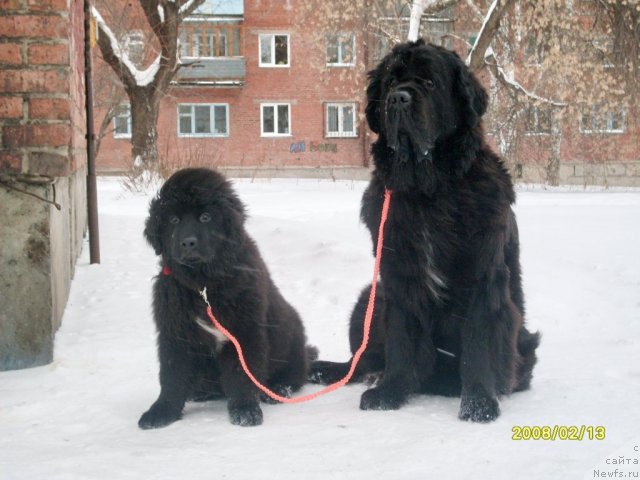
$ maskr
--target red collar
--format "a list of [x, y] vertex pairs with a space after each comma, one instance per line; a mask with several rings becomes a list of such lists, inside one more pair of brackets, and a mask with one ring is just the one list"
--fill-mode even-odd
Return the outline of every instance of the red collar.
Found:
[[170, 276], [172, 272], [170, 268], [166, 265], [162, 267], [162, 274], [165, 276]]

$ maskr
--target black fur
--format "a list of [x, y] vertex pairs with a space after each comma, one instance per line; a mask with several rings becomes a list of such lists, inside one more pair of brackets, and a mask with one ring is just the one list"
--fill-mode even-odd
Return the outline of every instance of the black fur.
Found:
[[[460, 419], [482, 422], [494, 420], [499, 414], [498, 396], [529, 388], [540, 336], [525, 329], [517, 225], [511, 205], [516, 201], [512, 181], [501, 160], [485, 143], [480, 119], [487, 109], [487, 93], [455, 53], [420, 41], [398, 45], [369, 75], [367, 119], [371, 129], [379, 135], [372, 148], [375, 166], [371, 181], [363, 197], [361, 215], [371, 233], [375, 249], [385, 187], [393, 191], [381, 267], [381, 279], [370, 345], [357, 371], [356, 380], [377, 370], [384, 372], [377, 386], [363, 393], [361, 409], [397, 409], [414, 393], [461, 395]], [[345, 373], [348, 363], [314, 362], [310, 379], [323, 383], [333, 382]], [[350, 337], [352, 351], [359, 347], [368, 292], [366, 288], [351, 316]]]
[[210, 326], [205, 305], [198, 292], [206, 285], [212, 309], [218, 319], [240, 342], [249, 367], [258, 380], [282, 394], [287, 394], [300, 388], [306, 380], [311, 349], [306, 349], [304, 329], [297, 312], [284, 299], [272, 281], [256, 246], [244, 229], [245, 214], [243, 205], [223, 176], [211, 170], [190, 168], [178, 171], [165, 183], [151, 204], [144, 235], [169, 271], [169, 275], [160, 274], [155, 280], [153, 291], [153, 312], [158, 334], [161, 391], [158, 399], [140, 419], [139, 426], [146, 429], [165, 426], [179, 419], [186, 401], [227, 397], [231, 422], [240, 425], [257, 425], [263, 422], [257, 389], [242, 371], [232, 342], [221, 342], [201, 325]]

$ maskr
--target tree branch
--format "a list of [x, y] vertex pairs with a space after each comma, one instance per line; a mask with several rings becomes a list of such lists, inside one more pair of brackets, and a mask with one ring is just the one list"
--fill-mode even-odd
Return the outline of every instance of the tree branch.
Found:
[[438, 13], [456, 4], [459, 0], [435, 0], [427, 3], [423, 11], [423, 15], [433, 15]]
[[179, 6], [179, 19], [181, 20], [190, 15], [200, 6], [204, 3], [205, 0], [182, 0], [177, 2]]
[[491, 43], [499, 26], [501, 20], [504, 14], [507, 10], [514, 2], [514, 0], [494, 0], [488, 11], [475, 43], [469, 54], [466, 62], [470, 69], [475, 72], [481, 69], [485, 64], [485, 54]]
[[159, 8], [164, 8], [164, 6], [159, 4], [158, 0], [144, 0], [139, 2], [145, 14], [147, 21], [155, 35], [159, 38], [162, 34], [163, 23], [165, 22], [166, 18], [166, 12], [163, 20], [159, 12]]
[[117, 39], [95, 7], [92, 7], [92, 15], [96, 22], [98, 29], [98, 39], [97, 43], [101, 51], [103, 59], [110, 65], [125, 87], [129, 89], [134, 87], [136, 83], [133, 65]]
[[518, 96], [524, 96], [529, 99], [555, 107], [560, 108], [564, 108], [568, 106], [567, 102], [562, 102], [542, 97], [535, 93], [529, 91], [517, 81], [509, 78], [497, 61], [494, 53], [490, 48], [485, 57], [485, 64], [502, 85]]
[[458, 0], [414, 0], [411, 7], [409, 23], [409, 32], [407, 38], [408, 41], [415, 41], [420, 37], [419, 30], [422, 16], [426, 14], [433, 15], [455, 4]]

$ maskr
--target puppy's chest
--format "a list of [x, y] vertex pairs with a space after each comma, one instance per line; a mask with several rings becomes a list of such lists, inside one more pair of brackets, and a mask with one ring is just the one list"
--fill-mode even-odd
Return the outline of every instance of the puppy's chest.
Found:
[[215, 349], [216, 353], [220, 351], [225, 344], [230, 340], [208, 320], [199, 316], [195, 316], [193, 321], [196, 325], [196, 327], [200, 334], [205, 336], [207, 339], [215, 341]]

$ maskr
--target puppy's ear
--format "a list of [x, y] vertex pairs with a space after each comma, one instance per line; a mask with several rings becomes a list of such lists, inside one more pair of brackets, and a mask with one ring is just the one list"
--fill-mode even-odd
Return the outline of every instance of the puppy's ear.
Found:
[[367, 102], [365, 113], [368, 125], [374, 133], [380, 133], [381, 128], [380, 123], [380, 119], [381, 113], [380, 109], [383, 102], [381, 98], [382, 94], [382, 78], [384, 66], [384, 61], [376, 68], [368, 73], [369, 83], [366, 90]]
[[146, 219], [144, 232], [144, 236], [148, 242], [152, 246], [157, 256], [162, 253], [161, 247], [160, 230], [160, 202], [159, 198], [155, 198], [151, 203], [149, 209], [149, 217]]
[[244, 226], [246, 219], [245, 207], [236, 194], [230, 189], [219, 197], [215, 202], [222, 213], [223, 225], [226, 240], [235, 246], [240, 245], [241, 241], [245, 236], [244, 231]]
[[461, 119], [468, 127], [472, 128], [477, 125], [487, 109], [488, 103], [488, 96], [485, 90], [475, 76], [462, 61], [458, 57], [457, 61], [458, 65], [456, 83], [456, 91], [461, 107]]

